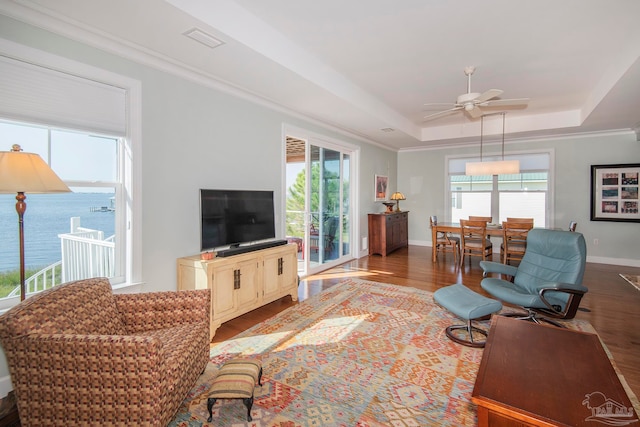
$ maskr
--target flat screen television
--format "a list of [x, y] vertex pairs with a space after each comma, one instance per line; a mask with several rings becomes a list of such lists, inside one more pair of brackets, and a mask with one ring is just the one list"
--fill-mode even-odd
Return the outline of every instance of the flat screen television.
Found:
[[201, 251], [228, 246], [235, 247], [244, 243], [248, 243], [275, 238], [274, 201], [274, 192], [259, 190], [240, 190], [200, 189], [201, 236]]

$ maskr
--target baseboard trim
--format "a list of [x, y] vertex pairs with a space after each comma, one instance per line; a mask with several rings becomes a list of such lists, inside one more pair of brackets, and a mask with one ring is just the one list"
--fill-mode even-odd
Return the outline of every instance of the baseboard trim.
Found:
[[602, 264], [606, 264], [622, 266], [635, 267], [640, 267], [640, 260], [631, 259], [615, 258], [601, 257], [597, 257], [587, 256], [587, 262]]
[[[640, 267], [640, 260], [634, 259], [604, 257], [587, 256], [586, 261], [590, 263], [606, 264], [622, 266], [635, 267]], [[410, 240], [408, 244], [418, 246], [432, 247], [432, 241], [414, 240]]]

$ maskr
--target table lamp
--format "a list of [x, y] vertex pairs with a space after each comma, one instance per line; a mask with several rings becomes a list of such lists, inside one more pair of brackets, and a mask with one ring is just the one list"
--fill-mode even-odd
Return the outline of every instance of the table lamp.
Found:
[[18, 215], [19, 231], [20, 269], [20, 295], [21, 301], [25, 299], [26, 290], [25, 285], [24, 235], [24, 214], [26, 210], [25, 193], [58, 193], [71, 191], [67, 186], [38, 154], [22, 152], [20, 145], [14, 144], [11, 151], [5, 152], [0, 152], [0, 194], [16, 194], [16, 210]]
[[400, 200], [406, 200], [406, 198], [403, 193], [399, 192], [394, 192], [391, 196], [391, 198], [389, 199], [396, 201], [396, 212], [400, 212], [399, 203]]

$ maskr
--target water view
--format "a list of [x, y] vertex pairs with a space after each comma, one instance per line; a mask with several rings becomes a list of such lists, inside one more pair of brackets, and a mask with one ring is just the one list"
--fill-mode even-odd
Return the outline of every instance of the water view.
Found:
[[[114, 194], [110, 193], [85, 193], [75, 192], [59, 194], [27, 194], [26, 202], [27, 206], [24, 218], [25, 254], [25, 265], [27, 269], [36, 269], [47, 266], [61, 259], [61, 252], [59, 234], [70, 232], [70, 217], [81, 217], [81, 227], [104, 231], [105, 238], [114, 234], [115, 224], [115, 212], [100, 208], [110, 208]], [[0, 199], [0, 272], [19, 269], [19, 240], [18, 217], [15, 207], [16, 202], [15, 195], [1, 194]], [[92, 208], [99, 210], [92, 213]]]

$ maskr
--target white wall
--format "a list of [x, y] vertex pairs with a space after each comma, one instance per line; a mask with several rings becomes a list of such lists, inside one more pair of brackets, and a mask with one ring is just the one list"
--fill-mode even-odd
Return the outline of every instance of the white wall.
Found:
[[[590, 221], [590, 197], [591, 165], [608, 164], [640, 163], [640, 143], [633, 132], [602, 135], [578, 136], [508, 143], [505, 148], [505, 153], [533, 150], [553, 150], [555, 160], [554, 174], [553, 227], [567, 228], [570, 220], [578, 221], [578, 231], [584, 234], [587, 244], [588, 261], [621, 265], [640, 266], [640, 223]], [[410, 244], [431, 245], [431, 236], [427, 219], [431, 214], [445, 219], [445, 195], [446, 187], [445, 170], [446, 156], [477, 154], [480, 147], [399, 152], [398, 157], [398, 185], [408, 198], [402, 204], [410, 212]], [[488, 147], [488, 154], [500, 151], [498, 146]], [[598, 239], [599, 244], [594, 246], [594, 239]]]

